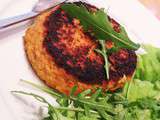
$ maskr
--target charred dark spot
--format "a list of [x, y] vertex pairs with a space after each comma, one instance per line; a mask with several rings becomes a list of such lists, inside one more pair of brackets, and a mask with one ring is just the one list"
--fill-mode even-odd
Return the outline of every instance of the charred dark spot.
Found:
[[[109, 60], [113, 68], [116, 69], [116, 73], [120, 74], [118, 75], [122, 77], [123, 77], [124, 73], [126, 74], [124, 75], [132, 75], [136, 67], [137, 59], [136, 55], [134, 51], [124, 49], [121, 49], [117, 52], [113, 53], [109, 56]], [[115, 79], [113, 78], [112, 77], [116, 77], [115, 76], [114, 71], [112, 73], [112, 70], [110, 70], [110, 72], [111, 74], [113, 73], [114, 75], [111, 75], [111, 77], [111, 79]]]
[[[44, 46], [47, 50], [48, 54], [52, 56], [53, 60], [57, 65], [58, 66], [64, 69], [67, 73], [72, 75], [79, 79], [82, 82], [90, 84], [102, 84], [102, 81], [107, 81], [106, 78], [104, 68], [104, 62], [102, 57], [94, 51], [94, 49], [99, 47], [95, 40], [95, 38], [88, 32], [84, 32], [81, 25], [74, 19], [72, 19], [68, 16], [69, 15], [59, 8], [53, 13], [49, 16], [45, 23], [45, 26], [47, 30], [47, 34], [45, 37], [44, 42]], [[109, 55], [109, 60], [111, 64], [109, 73], [110, 75], [110, 80], [118, 81], [116, 80], [118, 80], [125, 75], [132, 75], [136, 67], [137, 58], [135, 52], [133, 51], [128, 50], [124, 49], [122, 49], [117, 52], [113, 53]], [[113, 24], [113, 28], [117, 30], [117, 33], [119, 29], [117, 26], [118, 23], [114, 23], [110, 20]], [[92, 7], [91, 6], [83, 3], [88, 9]], [[75, 4], [79, 4], [81, 3], [77, 3]], [[95, 9], [94, 6], [93, 9]]]

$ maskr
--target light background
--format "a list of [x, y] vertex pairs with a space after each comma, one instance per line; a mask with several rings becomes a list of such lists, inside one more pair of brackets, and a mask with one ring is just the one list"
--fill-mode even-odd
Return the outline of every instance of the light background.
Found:
[[160, 18], [160, 0], [140, 0], [141, 4], [142, 3], [149, 9], [153, 12], [153, 15], [154, 13], [159, 20]]

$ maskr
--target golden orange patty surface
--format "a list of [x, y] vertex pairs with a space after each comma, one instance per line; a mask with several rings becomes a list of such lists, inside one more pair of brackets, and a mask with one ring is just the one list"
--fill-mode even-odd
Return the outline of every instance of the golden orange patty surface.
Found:
[[[108, 58], [110, 63], [109, 72], [110, 79], [108, 80], [106, 79], [104, 65], [104, 61], [102, 56], [95, 52], [95, 48], [96, 49], [100, 47], [96, 39], [88, 32], [84, 31], [80, 21], [75, 18], [72, 18], [59, 7], [61, 6], [58, 6], [52, 10], [48, 12], [44, 13], [37, 18], [34, 23], [27, 31], [25, 37], [25, 48], [28, 59], [37, 75], [49, 86], [61, 92], [68, 94], [72, 87], [76, 85], [78, 86], [78, 92], [89, 88], [93, 88], [100, 87], [106, 89], [114, 90], [123, 86], [126, 81], [130, 80], [130, 79], [134, 72], [136, 67], [137, 59], [135, 52], [130, 50], [125, 49], [121, 49], [116, 52], [110, 53]], [[119, 24], [112, 19], [109, 19], [114, 29], [118, 32], [120, 31]], [[107, 48], [113, 47], [115, 45], [109, 39], [106, 43]], [[85, 4], [90, 10], [96, 8], [86, 4]]]

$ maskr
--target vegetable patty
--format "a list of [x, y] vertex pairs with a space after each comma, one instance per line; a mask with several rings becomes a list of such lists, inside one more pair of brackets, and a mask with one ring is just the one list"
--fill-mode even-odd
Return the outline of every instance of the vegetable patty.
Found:
[[[78, 92], [79, 92], [85, 89], [96, 87], [102, 87], [103, 89], [107, 89], [114, 90], [123, 86], [126, 81], [130, 80], [135, 70], [137, 61], [137, 57], [135, 51], [124, 49], [120, 49], [117, 51], [109, 54], [109, 60], [110, 64], [109, 69], [109, 75], [110, 77], [108, 81], [105, 76], [104, 65], [104, 61], [101, 55], [95, 52], [95, 48], [96, 49], [100, 47], [97, 42], [96, 38], [89, 32], [84, 31], [82, 26], [77, 18], [72, 18], [59, 7], [61, 6], [57, 6], [57, 7], [50, 11], [42, 14], [36, 19], [34, 24], [27, 30], [25, 37], [25, 47], [28, 58], [33, 68], [39, 77], [46, 82], [46, 84], [55, 89], [61, 92], [68, 94], [71, 89], [74, 85], [78, 85]], [[120, 30], [119, 24], [112, 19], [110, 19], [111, 24], [116, 32], [119, 32]], [[115, 45], [109, 40], [106, 44], [106, 49], [110, 49]], [[94, 7], [83, 3], [88, 9], [93, 11], [98, 9]]]

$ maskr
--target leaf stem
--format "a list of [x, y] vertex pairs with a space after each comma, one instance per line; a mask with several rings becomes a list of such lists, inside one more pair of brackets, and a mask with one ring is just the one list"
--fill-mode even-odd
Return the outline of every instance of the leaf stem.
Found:
[[[54, 109], [61, 110], [65, 110], [77, 112], [85, 112], [85, 110], [80, 108], [76, 108], [66, 107], [54, 107]], [[98, 116], [98, 112], [94, 111], [91, 110], [90, 112], [94, 114], [97, 114]]]
[[101, 50], [97, 49], [95, 51], [102, 55], [104, 59], [105, 64], [104, 65], [105, 72], [107, 80], [109, 80], [109, 63], [108, 59], [107, 50], [105, 46], [105, 40], [98, 40], [101, 46]]
[[128, 98], [130, 90], [131, 85], [134, 79], [135, 73], [134, 73], [131, 79], [131, 82], [130, 80], [127, 86], [127, 90], [125, 96], [126, 100], [130, 99]]
[[[40, 96], [35, 94], [22, 91], [11, 91], [11, 93], [20, 94], [31, 96], [35, 98], [37, 100], [48, 105], [49, 106], [53, 108], [53, 110], [65, 110], [77, 112], [85, 112], [85, 110], [81, 108], [75, 108], [71, 107], [73, 108], [69, 107], [56, 107], [52, 106], [48, 101], [47, 103], [47, 100]], [[91, 110], [89, 111], [94, 114], [95, 114], [100, 117], [98, 113], [98, 112]]]
[[25, 80], [20, 80], [23, 82], [33, 86], [34, 87], [39, 89], [42, 90], [42, 91], [47, 93], [51, 95], [52, 96], [58, 98], [63, 96], [59, 93], [57, 92], [54, 92], [54, 90], [48, 87], [40, 85], [38, 85], [32, 82]]
[[92, 106], [94, 108], [95, 107], [96, 108], [105, 109], [105, 110], [114, 114], [116, 113], [113, 113], [113, 109], [112, 109], [109, 107], [99, 104], [85, 100], [74, 98], [76, 97], [70, 97], [71, 100], [74, 101], [87, 105]]
[[20, 94], [31, 96], [35, 98], [37, 100], [42, 103], [46, 103], [46, 104], [50, 105], [49, 101], [48, 103], [47, 100], [40, 96], [32, 93], [28, 93], [23, 91], [11, 91], [11, 93]]

